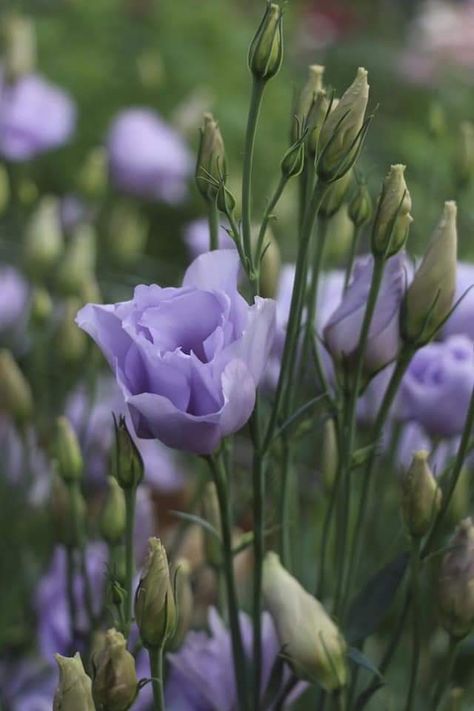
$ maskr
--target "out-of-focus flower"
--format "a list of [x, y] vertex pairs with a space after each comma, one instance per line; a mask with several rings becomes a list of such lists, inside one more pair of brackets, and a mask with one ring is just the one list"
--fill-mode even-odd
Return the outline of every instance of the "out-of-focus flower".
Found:
[[38, 445], [37, 436], [32, 428], [28, 428], [22, 438], [10, 419], [2, 416], [0, 420], [0, 446], [2, 453], [2, 473], [8, 479], [9, 483], [15, 486], [21, 486], [27, 497], [28, 502], [32, 505], [38, 505], [44, 503], [50, 490], [50, 468], [47, 458]]
[[430, 436], [452, 437], [462, 433], [474, 382], [474, 352], [471, 340], [464, 336], [451, 336], [444, 342], [431, 343], [416, 352], [401, 383], [396, 405], [396, 415], [399, 419], [407, 421], [413, 420], [421, 424]]
[[60, 224], [63, 232], [67, 234], [72, 234], [75, 230], [79, 226], [89, 222], [93, 218], [93, 213], [90, 207], [77, 195], [71, 193], [63, 196], [59, 203], [59, 214]]
[[10, 345], [16, 343], [21, 336], [24, 330], [28, 316], [30, 297], [30, 289], [28, 284], [19, 272], [13, 267], [3, 264], [0, 267], [0, 291], [1, 295], [0, 304], [0, 342], [4, 345]]
[[474, 265], [469, 263], [462, 262], [458, 262], [456, 274], [456, 288], [454, 298], [454, 304], [463, 297], [452, 313], [443, 327], [441, 336], [446, 337], [456, 334], [463, 334], [469, 337], [474, 341]]
[[171, 447], [202, 454], [213, 452], [223, 437], [240, 429], [250, 416], [254, 406], [256, 388], [262, 376], [272, 346], [275, 326], [275, 302], [257, 297], [250, 307], [237, 290], [239, 259], [235, 250], [217, 250], [198, 257], [187, 270], [181, 288], [161, 288], [157, 286], [138, 286], [131, 301], [105, 306], [90, 304], [79, 311], [77, 323], [93, 337], [114, 369], [138, 436], [146, 438], [157, 438]]
[[[208, 219], [197, 219], [186, 226], [184, 233], [184, 240], [190, 257], [194, 259], [205, 252], [209, 251], [209, 246], [210, 240]], [[235, 243], [223, 227], [221, 226], [218, 233], [218, 243], [219, 249], [235, 249]]]
[[10, 711], [51, 711], [51, 705], [57, 681], [57, 673], [53, 668], [35, 659], [24, 658], [20, 660], [0, 663], [0, 686], [2, 694], [2, 700]]
[[123, 192], [154, 200], [161, 200], [172, 204], [181, 202], [185, 197], [187, 180], [192, 171], [192, 162], [190, 154], [181, 137], [152, 110], [145, 108], [131, 108], [123, 111], [113, 121], [107, 137], [107, 147], [110, 177], [115, 187]]
[[61, 146], [69, 140], [75, 128], [76, 111], [72, 100], [68, 94], [39, 75], [31, 74], [22, 77], [12, 84], [3, 83], [0, 87], [0, 154], [9, 161], [18, 162], [29, 160], [47, 151]]
[[[234, 675], [230, 635], [215, 609], [211, 608], [208, 615], [209, 634], [203, 631], [190, 631], [178, 653], [168, 655], [170, 671], [165, 693], [166, 706], [177, 711], [230, 711], [237, 707], [237, 694]], [[280, 651], [280, 646], [272, 619], [268, 613], [263, 613], [262, 618], [262, 695], [268, 685], [272, 668]], [[245, 652], [250, 659], [252, 647], [252, 624], [250, 618], [244, 613], [240, 613], [240, 623]], [[290, 704], [302, 690], [302, 684], [298, 686], [288, 700]], [[288, 670], [284, 670], [281, 681], [281, 689], [288, 678]]]

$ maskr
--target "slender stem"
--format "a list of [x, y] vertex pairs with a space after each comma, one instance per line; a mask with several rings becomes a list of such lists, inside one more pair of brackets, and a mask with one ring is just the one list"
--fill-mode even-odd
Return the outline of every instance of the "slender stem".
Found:
[[148, 651], [150, 662], [150, 666], [152, 682], [154, 705], [154, 711], [165, 711], [164, 694], [163, 671], [163, 646], [150, 648]]
[[347, 290], [351, 277], [356, 254], [357, 250], [358, 243], [361, 231], [361, 226], [355, 226], [351, 244], [351, 246], [345, 272], [344, 287], [344, 292]]
[[287, 182], [287, 178], [282, 174], [276, 189], [265, 210], [260, 228], [258, 234], [256, 254], [256, 262], [257, 268], [259, 267], [264, 245], [264, 239], [270, 217], [280, 198]]
[[211, 199], [209, 203], [209, 210], [208, 215], [209, 227], [210, 243], [209, 247], [210, 251], [218, 249], [219, 245], [218, 234], [219, 236], [219, 214], [216, 201], [215, 199]]
[[320, 571], [318, 580], [316, 597], [319, 599], [323, 598], [325, 590], [325, 577], [327, 553], [329, 545], [329, 540], [331, 524], [337, 498], [340, 480], [340, 468], [338, 468], [336, 478], [333, 484], [328, 505], [326, 509], [322, 532], [320, 558]]
[[346, 711], [345, 689], [338, 689], [332, 693], [333, 707], [334, 711]]
[[405, 711], [411, 711], [414, 707], [419, 666], [421, 654], [421, 642], [420, 619], [421, 615], [420, 594], [420, 542], [413, 539], [411, 554], [411, 583], [413, 606], [412, 612], [413, 636], [412, 661], [409, 685], [405, 707]]
[[262, 631], [261, 626], [263, 566], [265, 547], [264, 537], [265, 517], [264, 503], [265, 499], [265, 476], [264, 463], [260, 453], [259, 399], [257, 394], [256, 406], [251, 421], [251, 427], [254, 450], [253, 463], [253, 506], [254, 528], [253, 548], [254, 556], [253, 603], [253, 701], [255, 711], [259, 711], [262, 673]]
[[247, 124], [243, 162], [242, 195], [242, 222], [243, 248], [253, 274], [253, 263], [251, 241], [251, 208], [252, 186], [252, 170], [256, 131], [265, 86], [265, 82], [254, 78], [253, 80]]
[[126, 506], [126, 522], [125, 555], [125, 572], [126, 576], [125, 583], [126, 594], [124, 622], [124, 635], [127, 639], [130, 632], [132, 618], [133, 586], [133, 579], [135, 572], [134, 549], [134, 526], [136, 495], [136, 487], [131, 487], [124, 490]]
[[74, 548], [67, 546], [66, 549], [66, 588], [69, 611], [70, 632], [71, 640], [71, 652], [75, 644], [77, 613], [77, 609], [74, 591], [74, 578], [75, 574], [74, 555]]
[[280, 554], [282, 563], [287, 569], [291, 569], [290, 523], [290, 507], [291, 503], [290, 490], [290, 473], [291, 451], [288, 440], [288, 438], [285, 434], [282, 439], [283, 456], [282, 457], [282, 471], [280, 497], [279, 499], [280, 505], [280, 513], [279, 517], [280, 527]]
[[443, 668], [444, 668], [444, 673], [442, 674], [434, 694], [433, 703], [433, 710], [437, 711], [438, 708], [443, 698], [444, 694], [447, 690], [449, 686], [455, 661], [459, 640], [451, 636], [450, 637], [447, 658]]

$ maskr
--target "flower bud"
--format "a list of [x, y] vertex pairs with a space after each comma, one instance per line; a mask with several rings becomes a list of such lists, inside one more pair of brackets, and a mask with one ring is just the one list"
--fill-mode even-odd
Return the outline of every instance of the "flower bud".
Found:
[[58, 472], [65, 482], [79, 481], [82, 477], [83, 467], [83, 461], [81, 451], [77, 437], [69, 421], [66, 417], [62, 416], [57, 418], [56, 423], [54, 448], [55, 452], [55, 457], [58, 467]]
[[347, 682], [347, 667], [346, 654], [347, 646], [339, 630], [329, 617], [320, 602], [303, 589], [299, 583], [281, 564], [277, 554], [271, 552], [266, 555], [263, 572], [263, 593], [266, 606], [274, 619], [280, 644], [291, 665], [296, 676], [319, 684], [328, 692], [345, 686]]
[[204, 113], [204, 122], [200, 132], [200, 141], [197, 160], [195, 177], [197, 186], [202, 196], [209, 201], [215, 200], [220, 184], [225, 180], [226, 172], [226, 165], [224, 143], [220, 129], [212, 114]]
[[281, 263], [280, 251], [274, 235], [271, 229], [267, 227], [264, 240], [264, 252], [260, 267], [260, 295], [264, 298], [275, 298], [278, 286]]
[[133, 656], [126, 648], [126, 641], [122, 634], [114, 629], [109, 629], [102, 640], [102, 644], [97, 647], [92, 656], [93, 674], [93, 681], [92, 688], [95, 701], [103, 711], [127, 711], [136, 697], [138, 690], [138, 682], [135, 667], [135, 661]]
[[108, 251], [112, 258], [119, 266], [126, 266], [132, 264], [144, 251], [147, 239], [147, 227], [146, 222], [143, 217], [135, 207], [130, 203], [123, 201], [115, 204], [112, 209], [108, 225], [107, 234]]
[[311, 108], [318, 92], [323, 90], [323, 82], [324, 66], [320, 65], [310, 65], [308, 68], [308, 75], [306, 83], [302, 89], [295, 108], [296, 129], [293, 131], [292, 140], [296, 141], [298, 137], [297, 133], [306, 125]]
[[75, 323], [75, 319], [80, 306], [82, 305], [79, 299], [70, 297], [66, 300], [62, 317], [59, 323], [55, 338], [56, 351], [60, 360], [69, 365], [77, 364], [83, 360], [87, 351], [89, 344], [87, 336]]
[[173, 651], [178, 649], [182, 644], [187, 633], [191, 625], [193, 610], [193, 597], [190, 578], [191, 574], [191, 567], [189, 562], [185, 559], [179, 559], [176, 564], [176, 598], [177, 618], [176, 629], [168, 645], [169, 650]]
[[[221, 519], [219, 506], [216, 487], [213, 482], [208, 482], [205, 487], [202, 499], [202, 503], [201, 507], [203, 519], [207, 521], [215, 530], [220, 536], [221, 528]], [[222, 560], [221, 555], [221, 544], [215, 535], [203, 529], [204, 533], [204, 542], [205, 556], [208, 563], [212, 566], [216, 568], [220, 566]]]
[[135, 617], [144, 646], [148, 648], [154, 648], [162, 646], [174, 633], [176, 624], [176, 608], [173, 588], [171, 582], [166, 551], [158, 538], [150, 538], [148, 556], [142, 576], [135, 596]]
[[339, 455], [336, 428], [334, 419], [328, 417], [324, 424], [321, 457], [321, 468], [322, 480], [326, 491], [330, 492], [334, 486], [339, 462]]
[[126, 509], [124, 493], [114, 476], [108, 476], [108, 489], [101, 516], [100, 523], [100, 530], [102, 538], [108, 543], [113, 546], [118, 545], [122, 540], [126, 526]]
[[348, 214], [355, 227], [358, 228], [369, 222], [372, 216], [372, 199], [365, 182], [359, 182], [353, 196], [348, 205]]
[[442, 496], [439, 488], [434, 478], [428, 463], [429, 452], [422, 450], [414, 455], [410, 466], [401, 479], [402, 498], [401, 503], [402, 514], [407, 528], [412, 537], [419, 538], [427, 534], [434, 519], [440, 508]]
[[457, 153], [457, 161], [455, 167], [455, 171], [458, 183], [462, 187], [468, 185], [474, 174], [474, 124], [468, 121], [464, 121], [460, 124], [459, 131], [459, 145]]
[[31, 18], [13, 13], [4, 18], [3, 34], [5, 39], [3, 62], [4, 75], [8, 82], [13, 82], [34, 71], [36, 60], [36, 37], [34, 24]]
[[255, 79], [266, 81], [270, 79], [277, 74], [281, 66], [283, 57], [282, 16], [282, 11], [280, 6], [275, 3], [267, 2], [267, 6], [261, 22], [249, 49], [248, 62], [249, 68]]
[[137, 487], [143, 478], [144, 471], [142, 458], [129, 431], [124, 417], [120, 416], [118, 421], [115, 422], [115, 432], [117, 444], [117, 452], [118, 456], [116, 476], [119, 485], [124, 489]]
[[0, 349], [0, 411], [5, 412], [15, 420], [18, 424], [22, 425], [31, 418], [33, 411], [33, 400], [30, 386], [12, 355], [11, 352], [5, 349]]
[[43, 326], [48, 321], [52, 314], [53, 310], [53, 303], [50, 295], [48, 291], [42, 287], [38, 287], [33, 292], [32, 296], [30, 316], [32, 323], [38, 326]]
[[63, 240], [60, 222], [58, 202], [55, 198], [47, 196], [43, 198], [31, 217], [26, 229], [24, 247], [24, 256], [25, 268], [32, 277], [42, 279], [47, 276], [60, 257], [63, 247]]
[[93, 700], [91, 686], [91, 681], [85, 672], [83, 664], [79, 653], [76, 653], [74, 657], [66, 657], [56, 654], [55, 656], [59, 669], [59, 683], [55, 693], [53, 704], [53, 711], [95, 711], [95, 706]]
[[367, 82], [367, 70], [359, 68], [355, 79], [351, 86], [345, 92], [337, 106], [330, 113], [321, 130], [320, 145], [320, 158], [317, 165], [318, 176], [327, 183], [340, 177], [351, 168], [357, 158], [364, 135], [363, 129], [369, 93], [369, 86]]
[[330, 183], [325, 193], [319, 209], [319, 216], [328, 219], [337, 213], [344, 202], [347, 195], [353, 179], [352, 169], [339, 179]]
[[474, 528], [471, 518], [462, 521], [450, 543], [449, 549], [442, 560], [438, 580], [438, 604], [441, 623], [451, 636], [455, 638], [462, 638], [470, 633], [474, 625]]
[[428, 113], [428, 126], [431, 136], [435, 139], [439, 139], [443, 137], [446, 132], [446, 117], [445, 112], [441, 104], [437, 102], [435, 102], [430, 105]]
[[294, 143], [288, 149], [284, 155], [281, 164], [281, 171], [284, 178], [288, 179], [300, 175], [304, 167], [305, 154], [304, 141], [300, 138], [296, 138]]
[[236, 199], [230, 189], [221, 181], [217, 193], [217, 204], [218, 210], [227, 215], [232, 215], [234, 211], [236, 203]]
[[60, 476], [55, 473], [53, 476], [51, 492], [51, 514], [54, 531], [55, 540], [65, 546], [75, 548], [80, 546], [82, 542], [82, 532], [86, 514], [86, 507], [84, 499], [78, 487], [69, 487]]
[[326, 120], [330, 106], [330, 102], [324, 89], [316, 92], [312, 105], [308, 114], [306, 125], [307, 130], [306, 147], [309, 157], [314, 161], [320, 152], [320, 139], [322, 127]]
[[404, 174], [406, 166], [399, 164], [391, 166], [389, 172], [384, 180], [381, 195], [380, 193], [372, 234], [372, 254], [388, 257], [393, 255], [403, 248], [408, 234], [408, 228], [411, 221], [410, 211], [412, 206], [411, 197], [406, 184]]
[[62, 293], [69, 296], [80, 296], [85, 283], [94, 274], [96, 257], [96, 235], [91, 225], [81, 224], [75, 230], [68, 243], [67, 247], [59, 265], [56, 276], [57, 286]]
[[457, 253], [456, 202], [445, 202], [443, 215], [432, 237], [422, 261], [407, 292], [401, 313], [401, 333], [405, 341], [419, 347], [427, 343], [433, 336], [448, 315], [452, 306], [456, 282]]
[[79, 172], [77, 184], [79, 192], [84, 196], [92, 200], [96, 200], [102, 197], [106, 191], [108, 182], [107, 171], [107, 153], [103, 146], [93, 148], [88, 154]]

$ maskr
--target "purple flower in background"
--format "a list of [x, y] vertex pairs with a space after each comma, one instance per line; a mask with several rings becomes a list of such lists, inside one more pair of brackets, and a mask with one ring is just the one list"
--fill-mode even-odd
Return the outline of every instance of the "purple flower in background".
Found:
[[156, 285], [136, 287], [132, 300], [112, 305], [86, 305], [78, 314], [77, 323], [93, 337], [114, 370], [138, 436], [145, 438], [157, 438], [171, 447], [200, 454], [212, 453], [223, 437], [239, 430], [249, 418], [254, 407], [256, 388], [263, 374], [273, 341], [275, 326], [275, 301], [256, 297], [254, 305], [250, 306], [237, 291], [239, 260], [236, 250], [217, 250], [200, 256], [188, 267], [181, 288], [162, 288]]
[[192, 159], [184, 142], [178, 133], [161, 119], [158, 114], [148, 108], [131, 108], [123, 111], [114, 119], [107, 137], [107, 146], [110, 176], [113, 183], [118, 190], [144, 198], [163, 201], [174, 204], [182, 201], [186, 193], [186, 184], [192, 170]]
[[89, 206], [78, 196], [71, 193], [63, 196], [60, 201], [59, 206], [59, 213], [61, 228], [67, 234], [71, 233], [79, 226], [90, 221], [93, 217], [93, 212]]
[[28, 316], [29, 309], [30, 289], [28, 283], [18, 271], [13, 267], [4, 264], [0, 266], [0, 340], [2, 343], [6, 341], [16, 340], [24, 330]]
[[456, 279], [456, 289], [453, 304], [463, 297], [445, 324], [442, 330], [442, 334], [443, 338], [456, 334], [463, 334], [474, 340], [474, 265], [469, 263], [459, 262], [457, 266]]
[[50, 469], [49, 462], [43, 451], [39, 448], [36, 432], [31, 428], [27, 428], [22, 438], [15, 426], [6, 416], [0, 416], [0, 446], [2, 453], [0, 468], [1, 476], [7, 479], [11, 485], [21, 487], [29, 503], [34, 506], [43, 504], [49, 495], [50, 487]]
[[[210, 608], [208, 618], [210, 635], [203, 631], [193, 631], [189, 632], [182, 647], [177, 653], [168, 655], [170, 670], [165, 692], [166, 706], [174, 711], [234, 711], [237, 707], [237, 694], [235, 683], [230, 634], [214, 608]], [[280, 646], [271, 616], [265, 612], [262, 616], [262, 646], [263, 650], [262, 669], [262, 693], [267, 688], [272, 668], [280, 651]], [[245, 652], [250, 658], [252, 646], [252, 624], [250, 618], [244, 613], [240, 613], [240, 622]], [[302, 690], [302, 685], [299, 685], [288, 701], [293, 701]], [[281, 681], [282, 688], [288, 679], [289, 671], [284, 671]]]
[[44, 152], [59, 147], [69, 140], [74, 130], [76, 114], [75, 107], [69, 95], [40, 76], [31, 74], [22, 77], [12, 84], [3, 83], [0, 87], [0, 154], [9, 161], [19, 162], [29, 160]]
[[[186, 226], [184, 234], [184, 240], [190, 257], [194, 259], [203, 253], [209, 251], [209, 245], [210, 237], [208, 220], [204, 219], [197, 219]], [[218, 244], [220, 249], [231, 249], [235, 248], [235, 243], [223, 227], [221, 226], [218, 233]]]
[[57, 683], [57, 673], [53, 668], [33, 659], [20, 659], [22, 660], [0, 663], [0, 679], [1, 699], [10, 711], [51, 711], [52, 700]]
[[463, 335], [449, 337], [445, 342], [430, 343], [415, 354], [403, 379], [396, 402], [396, 415], [400, 420], [415, 421], [424, 427], [425, 431], [431, 436], [451, 437], [460, 434], [463, 430], [474, 381], [474, 353], [472, 341]]

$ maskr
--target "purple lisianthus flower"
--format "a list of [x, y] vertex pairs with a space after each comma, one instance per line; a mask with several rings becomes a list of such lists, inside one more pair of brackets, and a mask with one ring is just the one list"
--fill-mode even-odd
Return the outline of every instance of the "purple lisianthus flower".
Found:
[[113, 369], [132, 418], [137, 436], [145, 438], [157, 438], [170, 447], [200, 454], [208, 454], [215, 450], [222, 438], [240, 429], [248, 420], [254, 407], [256, 388], [262, 376], [273, 342], [275, 327], [275, 304], [273, 300], [256, 297], [254, 305], [250, 306], [237, 291], [239, 260], [236, 250], [217, 250], [200, 256], [188, 267], [181, 288], [162, 288], [156, 285], [136, 287], [132, 300], [112, 305], [86, 305], [78, 314], [77, 323], [93, 337]]
[[[208, 220], [204, 219], [197, 219], [186, 226], [184, 233], [184, 239], [189, 255], [193, 259], [206, 252], [209, 251], [210, 237]], [[235, 249], [235, 243], [224, 228], [220, 225], [218, 233], [218, 245], [220, 249]]]
[[0, 697], [9, 711], [51, 711], [52, 700], [57, 683], [57, 673], [53, 668], [36, 659], [25, 658], [23, 659], [0, 663]]
[[192, 162], [190, 154], [180, 135], [160, 118], [158, 114], [148, 108], [130, 108], [121, 112], [113, 121], [107, 137], [107, 147], [110, 177], [117, 190], [144, 198], [160, 200], [173, 204], [181, 202], [186, 195], [186, 184], [192, 170]]
[[8, 84], [3, 81], [0, 87], [0, 154], [9, 161], [19, 162], [29, 160], [40, 154], [65, 144], [70, 138], [74, 130], [76, 115], [75, 107], [69, 95], [39, 75], [29, 74], [20, 78], [12, 84]]
[[[237, 694], [235, 683], [231, 642], [229, 632], [214, 608], [210, 608], [208, 618], [210, 633], [190, 631], [178, 653], [167, 655], [170, 669], [165, 692], [166, 706], [175, 711], [234, 711], [237, 707]], [[281, 649], [272, 618], [266, 611], [262, 616], [262, 694], [264, 693], [270, 679], [271, 671]], [[250, 659], [252, 646], [252, 624], [250, 618], [244, 613], [240, 613], [240, 624], [245, 652]], [[292, 702], [305, 686], [299, 684], [288, 700]], [[282, 673], [281, 684], [282, 689], [290, 675], [287, 669]]]
[[406, 421], [414, 421], [422, 425], [428, 435], [439, 437], [452, 437], [460, 434], [463, 430], [474, 382], [474, 353], [472, 341], [465, 336], [450, 336], [445, 342], [431, 343], [416, 352], [402, 381], [396, 403], [396, 414], [399, 419]]
[[[374, 313], [370, 326], [366, 348], [364, 365], [366, 372], [373, 373], [385, 366], [396, 357], [399, 347], [399, 310], [405, 289], [406, 279], [404, 268], [405, 258], [401, 252], [387, 261]], [[352, 280], [339, 305], [328, 320], [324, 329], [324, 340], [335, 362], [348, 362], [354, 357], [358, 345], [369, 292], [373, 268], [373, 257], [356, 262]]]
[[444, 338], [456, 334], [463, 334], [474, 340], [474, 264], [460, 262], [457, 266], [456, 277], [456, 289], [453, 304], [454, 304], [463, 297], [459, 304], [455, 307], [453, 312], [445, 324], [442, 330], [442, 334]]

